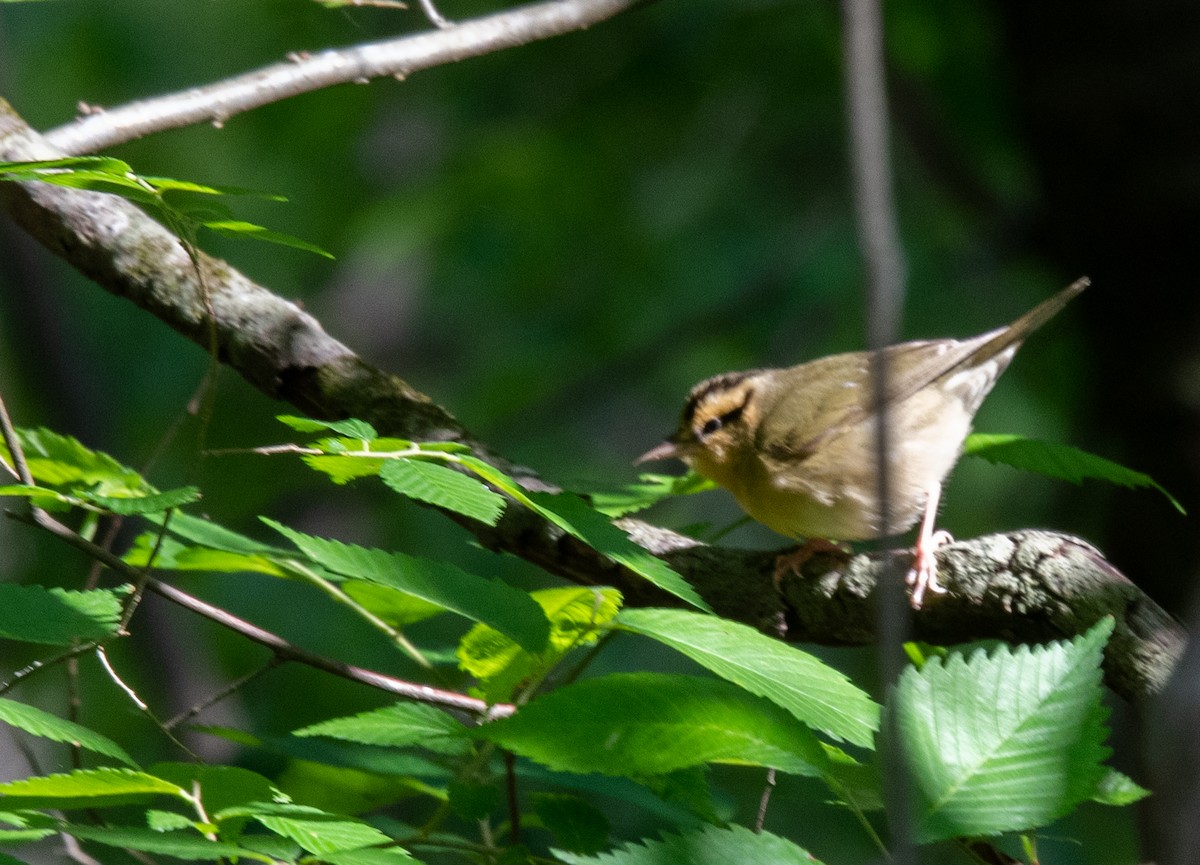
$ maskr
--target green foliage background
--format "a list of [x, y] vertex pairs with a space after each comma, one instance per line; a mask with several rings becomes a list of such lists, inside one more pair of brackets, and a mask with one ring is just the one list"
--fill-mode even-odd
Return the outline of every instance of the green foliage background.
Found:
[[[202, 244], [279, 293], [300, 299], [337, 338], [450, 407], [484, 442], [554, 479], [632, 479], [630, 460], [672, 427], [682, 396], [694, 381], [721, 370], [794, 362], [861, 345], [863, 301], [849, 202], [836, 4], [698, 1], [654, 3], [590, 31], [414, 75], [303, 96], [212, 126], [166, 132], [112, 151], [146, 173], [281, 192], [291, 203], [237, 202], [239, 214], [334, 252], [336, 263], [286, 249], [203, 236]], [[1045, 185], [1022, 114], [1034, 92], [1017, 87], [1005, 12], [993, 4], [917, 2], [887, 8], [897, 116], [894, 164], [911, 288], [904, 331], [908, 337], [973, 334], [1006, 321], [1091, 267], [1087, 257], [1056, 256], [1033, 232]], [[364, 9], [330, 11], [302, 0], [96, 3], [0, 4], [0, 92], [40, 129], [69, 121], [79, 103], [113, 105], [213, 81], [306, 50], [381, 38], [425, 25], [417, 13]], [[149, 459], [205, 373], [205, 354], [122, 301], [107, 297], [5, 224], [0, 229], [0, 381], [18, 424], [52, 426], [137, 466]], [[315, 533], [421, 553], [454, 548], [464, 564], [532, 588], [545, 578], [520, 564], [462, 547], [459, 529], [376, 488], [338, 489], [284, 461], [244, 457], [197, 458], [198, 447], [237, 447], [281, 440], [274, 404], [225, 374], [208, 430], [188, 419], [151, 475], [161, 489], [195, 482], [205, 490], [204, 508], [223, 522], [265, 538], [253, 515], [264, 512]], [[982, 411], [976, 428], [1078, 443], [1142, 469], [1167, 464], [1089, 423], [1099, 361], [1076, 308], [1031, 340]], [[1041, 523], [1086, 535], [1104, 549], [1113, 497], [966, 460], [946, 495], [943, 523], [959, 536]], [[324, 618], [291, 619], [276, 583], [197, 581], [197, 590], [302, 644], [363, 664], [391, 656], [363, 626], [332, 608]], [[260, 681], [248, 712], [267, 734], [379, 704], [377, 696], [301, 669], [286, 669]], [[160, 658], [178, 676], [201, 659], [197, 677], [219, 681], [243, 668], [244, 645], [159, 604], [154, 641], [189, 659]], [[32, 531], [0, 522], [0, 578], [76, 581], [87, 563]], [[812, 800], [816, 792], [788, 778], [771, 815], [783, 825], [802, 808], [828, 819], [829, 832], [853, 831], [849, 818]], [[182, 705], [212, 684], [142, 668], [130, 674], [139, 687]], [[718, 493], [656, 511], [663, 522], [728, 521], [737, 511]], [[1111, 862], [1127, 861], [1133, 838], [1125, 817], [1106, 812], [1085, 834], [1111, 837]], [[142, 722], [84, 694], [88, 722], [108, 732]], [[1167, 503], [1137, 492], [1123, 501], [1175, 520]], [[728, 538], [733, 544], [776, 544], [766, 531], [747, 526]], [[1074, 304], [1104, 307], [1117, 287], [1099, 285]], [[458, 19], [497, 8], [466, 0], [442, 11]], [[1170, 490], [1192, 488], [1181, 471], [1154, 474]], [[665, 654], [637, 664], [692, 672]], [[650, 829], [631, 813], [619, 833], [630, 838]], [[868, 661], [856, 653], [829, 654], [859, 672]], [[758, 783], [732, 772], [728, 788]]]

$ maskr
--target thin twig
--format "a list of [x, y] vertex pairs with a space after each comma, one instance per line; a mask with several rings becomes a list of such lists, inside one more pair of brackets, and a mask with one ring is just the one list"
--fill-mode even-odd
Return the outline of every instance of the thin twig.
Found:
[[102, 645], [97, 645], [96, 654], [102, 666], [114, 682], [142, 712], [149, 712], [149, 705], [143, 701], [131, 687], [125, 683], [112, 666]]
[[50, 669], [69, 659], [91, 651], [98, 645], [96, 641], [90, 641], [72, 647], [47, 659], [37, 659], [14, 673], [8, 681], [0, 684], [0, 696], [13, 689], [28, 677], [42, 671]]
[[2, 395], [0, 395], [0, 432], [13, 462], [12, 469], [21, 483], [30, 486], [34, 485], [35, 483], [25, 458], [21, 444], [6, 408]]
[[266, 663], [232, 681], [218, 691], [181, 713], [162, 723], [166, 728], [171, 730], [197, 716], [214, 705], [226, 699], [251, 682], [284, 663], [284, 660], [277, 655], [273, 655]]
[[418, 0], [419, 5], [426, 17], [437, 27], [441, 29], [446, 29], [454, 26], [453, 22], [443, 16], [431, 0]]
[[444, 26], [449, 23], [434, 9], [422, 8], [439, 29], [385, 41], [317, 52], [295, 52], [287, 61], [186, 91], [87, 114], [46, 134], [56, 146], [73, 155], [99, 152], [152, 133], [200, 123], [220, 126], [238, 114], [295, 96], [346, 83], [365, 83], [381, 77], [403, 78], [422, 70], [584, 29], [634, 7], [645, 0], [548, 0]]
[[[295, 646], [277, 635], [161, 581], [150, 577], [146, 584], [147, 589], [182, 607], [211, 620], [242, 636], [268, 648], [284, 661], [294, 661], [354, 681], [414, 700], [466, 712], [489, 719], [505, 717], [514, 713], [515, 707], [509, 704], [490, 705], [484, 701], [458, 693], [404, 680], [321, 656]], [[32, 522], [80, 550], [99, 559], [111, 569], [128, 578], [133, 578], [142, 573], [106, 550], [84, 539], [68, 527], [46, 514], [42, 514], [40, 518], [12, 515], [18, 519]]]
[[102, 865], [102, 863], [83, 850], [76, 838], [64, 832], [59, 834], [64, 844], [64, 851], [69, 859], [81, 865]]
[[141, 699], [134, 689], [125, 682], [112, 665], [102, 644], [96, 646], [96, 655], [102, 666], [112, 680], [126, 695], [142, 713], [174, 744], [195, 760], [199, 761], [200, 758], [168, 729], [156, 715], [145, 701]]
[[518, 792], [515, 768], [515, 756], [512, 752], [505, 750], [503, 756], [505, 771], [506, 792], [509, 815], [509, 831], [510, 843], [515, 846], [521, 843], [520, 808], [518, 798]]
[[768, 768], [763, 791], [761, 795], [754, 826], [755, 833], [761, 833], [764, 827], [767, 811], [772, 794], [776, 786], [776, 770], [773, 768]]

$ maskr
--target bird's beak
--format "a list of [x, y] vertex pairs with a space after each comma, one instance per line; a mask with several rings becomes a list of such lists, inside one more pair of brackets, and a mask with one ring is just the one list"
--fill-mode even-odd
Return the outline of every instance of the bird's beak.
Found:
[[677, 443], [670, 440], [666, 440], [645, 453], [635, 460], [633, 464], [638, 465], [647, 462], [678, 458], [681, 458], [681, 453]]

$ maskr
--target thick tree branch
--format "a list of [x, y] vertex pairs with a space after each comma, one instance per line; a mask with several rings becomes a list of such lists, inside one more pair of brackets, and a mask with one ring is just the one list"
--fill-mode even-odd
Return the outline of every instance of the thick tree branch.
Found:
[[135, 102], [110, 110], [99, 109], [45, 134], [47, 139], [64, 153], [74, 155], [94, 153], [155, 132], [201, 123], [223, 124], [232, 116], [288, 98], [339, 84], [362, 83], [385, 76], [401, 79], [419, 71], [583, 29], [634, 7], [645, 0], [550, 0], [460, 22], [440, 29], [380, 42], [312, 53], [301, 52], [290, 55], [288, 60], [211, 84], [170, 95]]
[[[1119, 627], [1108, 652], [1108, 684], [1136, 704], [1160, 689], [1183, 646], [1183, 633], [1168, 616], [1084, 542], [1049, 533], [1024, 532], [951, 545], [939, 553], [940, 574], [950, 591], [914, 615], [914, 636], [931, 642], [950, 643], [971, 639], [1042, 640], [1079, 633], [1103, 615], [1115, 615]], [[475, 441], [454, 417], [397, 377], [373, 368], [323, 331], [316, 319], [216, 259], [201, 255], [221, 359], [260, 390], [321, 418], [361, 417], [389, 436], [459, 441], [532, 487], [542, 484], [533, 472], [516, 470]], [[195, 272], [174, 237], [137, 208], [111, 196], [32, 183], [0, 183], [0, 206], [47, 247], [114, 294], [129, 299], [204, 347], [208, 345], [208, 324]], [[835, 645], [868, 644], [876, 638], [869, 601], [882, 567], [895, 553], [858, 556], [832, 570], [828, 560], [813, 559], [803, 576], [785, 580], [778, 592], [772, 581], [775, 553], [713, 547], [632, 519], [619, 524], [641, 545], [670, 563], [722, 614], [775, 633], [782, 615], [789, 621], [788, 639]], [[632, 604], [672, 603], [650, 585], [521, 507], [510, 507], [496, 527], [459, 519], [486, 547], [518, 555], [552, 572], [583, 583], [615, 585]], [[62, 156], [0, 101], [0, 160], [43, 159]]]

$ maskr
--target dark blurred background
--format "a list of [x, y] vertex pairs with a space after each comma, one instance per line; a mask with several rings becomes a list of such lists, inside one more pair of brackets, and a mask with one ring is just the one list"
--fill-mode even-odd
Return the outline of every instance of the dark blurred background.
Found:
[[[633, 479], [631, 460], [671, 429], [687, 388], [716, 371], [795, 362], [863, 345], [862, 279], [849, 204], [837, 5], [830, 2], [657, 2], [583, 33], [414, 75], [302, 96], [213, 126], [167, 132], [111, 150], [142, 172], [283, 193], [290, 203], [234, 202], [238, 215], [302, 237], [335, 253], [336, 262], [273, 246], [204, 236], [202, 244], [280, 294], [300, 300], [339, 339], [448, 406], [485, 442], [559, 482]], [[1200, 3], [1172, 0], [1140, 3], [916, 0], [887, 6], [897, 199], [908, 262], [907, 337], [968, 336], [1002, 324], [1084, 273], [1094, 287], [1024, 348], [979, 415], [976, 429], [1066, 441], [1149, 473], [1193, 510], [1200, 508], [1197, 426], [1200, 397], [1195, 251], [1200, 247]], [[105, 107], [217, 80], [301, 51], [379, 39], [426, 26], [417, 12], [324, 9], [304, 0], [0, 4], [0, 93], [38, 129], [70, 122], [80, 101]], [[150, 458], [204, 375], [205, 354], [138, 310], [92, 286], [6, 224], [0, 224], [0, 386], [19, 425], [50, 425], [137, 467]], [[253, 446], [289, 438], [271, 416], [285, 411], [226, 373], [202, 446], [196, 421], [187, 421], [151, 474], [156, 484], [201, 483], [208, 514], [253, 534], [263, 513], [344, 538], [419, 552], [462, 544], [462, 532], [371, 487], [335, 489], [280, 458], [198, 458], [197, 448]], [[1041, 525], [1085, 536], [1160, 603], [1182, 612], [1192, 592], [1199, 554], [1194, 525], [1154, 492], [1065, 484], [966, 459], [945, 494], [942, 525], [959, 536]], [[276, 601], [283, 589], [257, 580], [216, 585], [194, 577], [191, 586], [308, 645], [379, 662], [381, 647], [337, 638], [343, 620], [290, 622]], [[0, 521], [0, 579], [78, 582], [84, 563], [23, 527]], [[663, 506], [649, 517], [673, 525], [738, 515], [721, 493]], [[280, 708], [259, 722], [287, 724], [323, 709], [287, 696], [296, 681], [281, 675], [262, 684]], [[159, 613], [163, 639], [189, 646], [209, 633], [171, 611]], [[520, 564], [464, 548], [464, 563], [536, 583]], [[1124, 815], [1087, 831], [1114, 833], [1112, 861], [1128, 861], [1133, 831]], [[473, 0], [445, 1], [444, 14], [460, 18], [496, 10]], [[766, 530], [747, 526], [728, 538], [741, 545], [779, 545]], [[214, 682], [236, 665], [237, 643], [215, 649]], [[343, 708], [369, 700], [347, 685]]]

